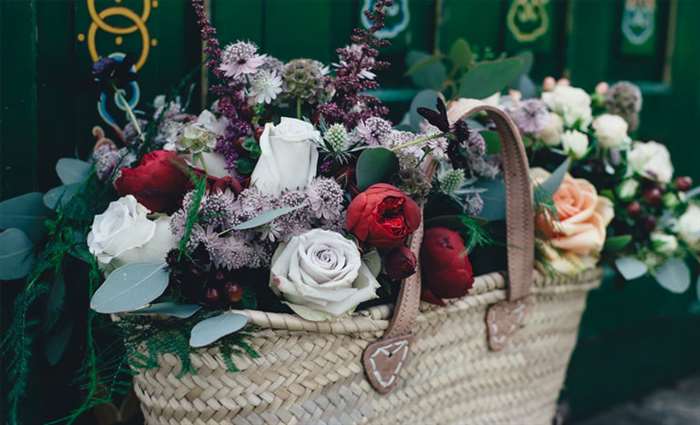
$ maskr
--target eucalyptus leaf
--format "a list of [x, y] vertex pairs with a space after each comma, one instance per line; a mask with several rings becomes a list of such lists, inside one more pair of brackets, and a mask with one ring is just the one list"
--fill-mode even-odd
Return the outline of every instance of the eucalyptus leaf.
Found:
[[0, 280], [12, 280], [19, 279], [26, 276], [30, 272], [34, 262], [33, 247], [33, 243], [22, 230], [15, 228], [10, 228], [0, 232]]
[[365, 264], [375, 278], [378, 276], [382, 268], [382, 264], [381, 257], [377, 249], [373, 249], [363, 255], [362, 259]]
[[33, 192], [25, 194], [0, 202], [0, 229], [17, 228], [21, 230], [35, 243], [39, 242], [45, 233], [46, 229], [43, 222], [48, 218], [51, 211], [43, 204], [43, 194], [38, 192]]
[[473, 187], [486, 190], [480, 194], [484, 202], [484, 206], [478, 218], [489, 221], [496, 221], [505, 219], [506, 211], [505, 184], [501, 178], [491, 180], [487, 179], [482, 179], [476, 182]]
[[537, 87], [528, 75], [523, 74], [518, 77], [517, 82], [515, 86], [517, 90], [521, 93], [523, 99], [529, 99], [537, 97]]
[[74, 184], [59, 186], [49, 190], [43, 197], [43, 201], [45, 206], [53, 210], [55, 210], [60, 207], [64, 207], [79, 191], [82, 183], [74, 183]]
[[469, 45], [467, 41], [462, 38], [458, 38], [460, 39], [455, 40], [450, 48], [449, 55], [450, 59], [455, 67], [457, 67], [460, 69], [468, 69], [471, 64], [473, 60], [473, 55]]
[[57, 161], [56, 167], [56, 171], [59, 178], [64, 185], [69, 185], [83, 182], [89, 176], [91, 169], [91, 165], [84, 161], [73, 158], [62, 158]]
[[424, 119], [416, 110], [421, 107], [432, 109], [435, 107], [437, 98], [441, 96], [439, 92], [430, 89], [426, 89], [417, 93], [411, 102], [409, 113], [409, 121], [412, 131], [419, 132], [421, 123]]
[[407, 72], [416, 86], [420, 88], [429, 89], [440, 90], [444, 82], [447, 78], [447, 71], [439, 56], [433, 56], [426, 53], [416, 51], [412, 51], [407, 54], [406, 61], [409, 68]]
[[202, 308], [200, 305], [192, 304], [179, 304], [172, 302], [164, 302], [162, 303], [155, 303], [131, 313], [131, 314], [144, 315], [148, 315], [152, 314], [168, 316], [184, 319], [191, 317]]
[[118, 268], [112, 272], [94, 294], [90, 303], [90, 307], [97, 312], [106, 314], [133, 311], [143, 307], [162, 295], [168, 286], [169, 274], [166, 263], [131, 263]]
[[248, 322], [247, 316], [235, 313], [223, 313], [223, 314], [203, 320], [198, 323], [192, 328], [190, 338], [190, 346], [197, 348], [206, 346], [225, 336], [236, 332], [243, 328]]
[[362, 151], [357, 161], [356, 170], [357, 185], [359, 190], [363, 191], [373, 184], [383, 182], [388, 182], [393, 174], [398, 172], [399, 166], [399, 162], [397, 157], [394, 152], [384, 148], [370, 148]]
[[648, 272], [648, 268], [646, 264], [636, 258], [629, 256], [625, 256], [627, 257], [622, 257], [615, 260], [615, 265], [617, 269], [626, 280], [632, 280], [640, 277], [644, 275]]
[[654, 277], [661, 286], [671, 292], [678, 294], [685, 292], [689, 287], [691, 283], [691, 273], [689, 268], [685, 262], [679, 258], [670, 258], [652, 273]]
[[619, 236], [611, 237], [606, 240], [604, 247], [604, 251], [611, 252], [618, 252], [625, 248], [632, 240], [631, 235], [621, 235]]
[[535, 203], [545, 203], [549, 201], [559, 188], [569, 168], [571, 161], [568, 157], [563, 163], [559, 165], [555, 171], [543, 182], [537, 185], [534, 195], [535, 195]]
[[245, 222], [231, 228], [231, 230], [246, 230], [255, 228], [266, 224], [272, 221], [277, 218], [296, 210], [302, 207], [302, 205], [292, 207], [283, 207], [271, 210], [265, 211], [259, 215]]
[[522, 59], [516, 57], [496, 61], [482, 62], [478, 63], [459, 79], [459, 93], [460, 97], [482, 99], [501, 91], [508, 86], [509, 83], [521, 75], [526, 65]]

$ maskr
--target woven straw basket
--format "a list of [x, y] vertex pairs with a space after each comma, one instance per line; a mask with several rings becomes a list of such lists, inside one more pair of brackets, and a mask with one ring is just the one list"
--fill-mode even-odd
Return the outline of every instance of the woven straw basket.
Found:
[[[243, 310], [257, 328], [250, 343], [260, 355], [259, 359], [237, 358], [238, 373], [229, 373], [217, 348], [202, 349], [191, 355], [196, 373], [177, 378], [181, 366], [175, 355], [160, 356], [159, 368], [139, 372], [133, 381], [147, 424], [309, 424], [433, 425], [476, 424], [550, 425], [578, 330], [588, 291], [600, 284], [601, 272], [594, 268], [571, 278], [546, 278], [533, 272], [533, 214], [527, 162], [519, 135], [509, 118], [498, 109], [476, 102], [464, 115], [485, 111], [496, 124], [502, 140], [507, 203], [508, 275], [494, 273], [477, 277], [469, 295], [449, 302], [445, 308], [420, 303], [420, 271], [403, 282], [396, 306], [377, 306], [333, 322], [310, 322], [290, 314]], [[423, 235], [420, 228], [411, 240], [411, 248], [417, 252]]]

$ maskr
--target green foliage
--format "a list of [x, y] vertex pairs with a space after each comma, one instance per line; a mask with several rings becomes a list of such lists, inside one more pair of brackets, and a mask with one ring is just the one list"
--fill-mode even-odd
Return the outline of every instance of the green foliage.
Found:
[[190, 175], [195, 187], [193, 195], [191, 199], [191, 203], [188, 209], [183, 235], [178, 245], [180, 260], [186, 252], [188, 242], [193, 228], [198, 220], [201, 203], [206, 191], [206, 176], [199, 177], [193, 174]]
[[459, 232], [465, 242], [466, 249], [470, 252], [476, 247], [492, 245], [494, 242], [487, 229], [484, 221], [472, 218], [464, 214], [451, 215], [437, 216], [426, 220], [425, 224], [426, 228], [439, 226], [448, 228]]
[[399, 171], [399, 162], [395, 153], [385, 148], [370, 148], [362, 151], [358, 159], [356, 166], [357, 185], [359, 190], [364, 190], [368, 187], [376, 183], [390, 181], [391, 177]]

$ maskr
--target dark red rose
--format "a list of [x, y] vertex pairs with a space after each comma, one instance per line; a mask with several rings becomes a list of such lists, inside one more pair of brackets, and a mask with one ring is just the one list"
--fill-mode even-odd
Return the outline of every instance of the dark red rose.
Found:
[[406, 238], [418, 228], [421, 220], [421, 214], [420, 209], [414, 201], [399, 189], [391, 185], [383, 183], [379, 183], [371, 186], [356, 196], [350, 204], [347, 211], [346, 228], [351, 232], [361, 241], [380, 248], [390, 248], [403, 244]]
[[436, 303], [435, 300], [441, 298], [455, 298], [465, 296], [474, 283], [472, 267], [468, 257], [464, 242], [459, 233], [450, 229], [442, 227], [433, 227], [425, 231], [420, 255], [422, 274], [422, 282], [424, 290], [422, 298], [426, 301]]
[[394, 280], [402, 280], [414, 274], [416, 270], [416, 257], [410, 249], [404, 246], [400, 246], [391, 250], [384, 258], [384, 268], [387, 275]]
[[178, 209], [184, 195], [191, 187], [190, 181], [184, 172], [176, 163], [181, 161], [173, 151], [157, 150], [144, 155], [138, 166], [131, 168], [126, 167], [121, 169], [121, 174], [115, 182], [115, 188], [121, 196], [131, 194], [143, 205], [154, 212], [170, 213]]

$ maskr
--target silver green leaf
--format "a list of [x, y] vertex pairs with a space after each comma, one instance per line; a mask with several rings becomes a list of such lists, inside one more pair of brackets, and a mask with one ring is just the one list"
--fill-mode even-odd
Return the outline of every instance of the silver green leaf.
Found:
[[10, 228], [0, 232], [0, 280], [12, 280], [19, 279], [26, 276], [30, 272], [34, 262], [33, 248], [33, 244], [26, 234], [22, 230], [15, 228]]
[[11, 228], [17, 228], [21, 230], [35, 243], [39, 241], [45, 233], [44, 221], [46, 220], [51, 212], [44, 204], [42, 198], [42, 193], [36, 192], [32, 192], [8, 199], [0, 203], [0, 228], [6, 229]]
[[150, 303], [164, 293], [168, 285], [169, 275], [166, 263], [131, 263], [118, 268], [112, 272], [94, 294], [90, 303], [90, 307], [97, 312], [107, 314], [133, 311], [141, 308]]
[[682, 259], [673, 257], [669, 259], [656, 269], [652, 273], [654, 277], [661, 286], [671, 292], [678, 294], [685, 292], [690, 287], [691, 281], [691, 273], [689, 268], [685, 262]]
[[285, 215], [302, 207], [302, 205], [292, 207], [283, 207], [271, 210], [266, 211], [255, 217], [245, 222], [231, 228], [230, 230], [246, 230], [255, 228], [266, 224], [281, 216]]
[[206, 346], [225, 336], [236, 332], [243, 328], [248, 322], [247, 316], [235, 313], [223, 313], [223, 314], [203, 320], [195, 325], [191, 331], [190, 342], [190, 346], [197, 348]]
[[632, 280], [638, 278], [642, 276], [648, 272], [648, 268], [646, 264], [638, 259], [633, 257], [628, 256], [626, 257], [622, 257], [615, 260], [615, 265], [617, 269], [626, 280]]
[[68, 185], [83, 182], [89, 176], [91, 168], [90, 164], [84, 161], [73, 158], [62, 158], [57, 161], [56, 167], [56, 171], [59, 178], [64, 185]]
[[131, 314], [146, 315], [151, 314], [169, 316], [184, 319], [191, 317], [202, 308], [200, 305], [192, 304], [179, 304], [172, 302], [163, 302], [161, 303], [155, 303], [141, 309], [132, 312]]

